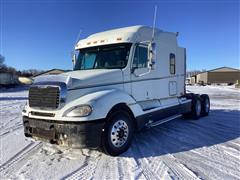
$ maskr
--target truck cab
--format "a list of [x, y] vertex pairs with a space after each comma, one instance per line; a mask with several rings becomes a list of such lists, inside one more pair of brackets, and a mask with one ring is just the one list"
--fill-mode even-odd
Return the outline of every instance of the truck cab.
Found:
[[49, 75], [36, 78], [29, 90], [29, 97], [28, 102], [23, 110], [23, 120], [25, 136], [62, 145], [74, 147], [83, 147], [96, 148], [101, 147], [107, 154], [114, 155], [120, 154], [128, 149], [134, 132], [140, 130], [145, 127], [151, 127], [163, 123], [181, 116], [190, 116], [195, 119], [208, 114], [210, 108], [209, 97], [206, 95], [201, 95], [187, 94], [185, 90], [186, 58], [186, 49], [178, 46], [176, 33], [168, 32], [144, 26], [134, 26], [124, 28], [116, 29], [94, 34], [78, 42], [75, 47], [76, 53], [73, 58], [74, 66], [72, 71], [58, 75]]

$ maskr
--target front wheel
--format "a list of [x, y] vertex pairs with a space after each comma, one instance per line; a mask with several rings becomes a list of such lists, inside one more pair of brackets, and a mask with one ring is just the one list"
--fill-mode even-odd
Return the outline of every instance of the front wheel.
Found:
[[122, 109], [118, 110], [117, 110], [110, 114], [110, 115], [107, 119], [104, 132], [102, 141], [103, 149], [105, 153], [113, 156], [116, 156], [126, 151], [129, 147], [133, 136], [134, 128], [133, 120], [131, 116], [126, 110]]

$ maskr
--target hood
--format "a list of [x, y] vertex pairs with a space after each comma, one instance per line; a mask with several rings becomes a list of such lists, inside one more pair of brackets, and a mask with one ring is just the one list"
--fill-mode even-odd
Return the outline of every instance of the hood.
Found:
[[122, 71], [119, 69], [96, 69], [94, 70], [84, 70], [72, 71], [65, 73], [57, 75], [48, 75], [37, 77], [34, 79], [34, 83], [49, 82], [47, 83], [56, 82], [63, 82], [67, 84], [67, 88], [70, 89], [80, 88], [84, 88], [101, 85], [105, 84], [105, 85], [109, 84], [118, 83], [124, 82], [123, 81]]

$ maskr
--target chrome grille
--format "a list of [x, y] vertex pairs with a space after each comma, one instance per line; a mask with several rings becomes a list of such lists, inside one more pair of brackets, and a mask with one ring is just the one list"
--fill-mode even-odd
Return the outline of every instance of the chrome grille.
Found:
[[45, 86], [34, 86], [29, 89], [29, 105], [30, 107], [45, 108], [43, 109], [48, 108], [55, 109], [59, 107], [60, 99], [60, 92], [59, 87]]

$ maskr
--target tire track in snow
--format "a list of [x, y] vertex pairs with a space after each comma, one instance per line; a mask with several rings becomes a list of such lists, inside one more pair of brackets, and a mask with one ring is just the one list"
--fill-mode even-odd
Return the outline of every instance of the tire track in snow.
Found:
[[240, 152], [239, 144], [233, 142], [231, 143], [225, 143], [227, 144], [220, 146], [222, 147], [224, 152], [232, 156], [233, 156], [237, 159], [239, 159], [236, 161], [240, 162], [240, 154], [239, 150]]
[[[3, 120], [0, 124], [0, 137], [1, 137], [9, 133], [19, 129], [23, 126], [22, 124], [21, 113], [21, 109], [23, 105], [18, 103], [15, 104], [17, 105], [11, 106], [5, 106], [3, 107], [10, 109], [6, 111], [1, 111], [0, 109], [0, 116]], [[18, 113], [15, 112], [17, 111]], [[16, 110], [13, 110], [14, 109]]]
[[185, 165], [181, 163], [178, 161], [177, 160], [173, 155], [169, 154], [166, 155], [161, 158], [166, 165], [172, 172], [175, 176], [174, 178], [176, 177], [180, 179], [192, 179], [190, 180], [196, 179], [200, 179], [196, 173], [190, 169]]
[[102, 154], [100, 152], [96, 157], [91, 154], [85, 158], [84, 163], [77, 169], [73, 172], [69, 174], [62, 178], [66, 180], [85, 179], [84, 180], [88, 179], [92, 179], [93, 176], [97, 167], [98, 163], [101, 158]]
[[100, 179], [107, 179], [105, 180], [112, 179], [121, 179], [120, 175], [122, 174], [122, 171], [118, 169], [120, 168], [119, 166], [121, 165], [118, 160], [119, 160], [119, 157], [112, 157], [107, 155], [103, 153], [101, 155], [101, 159], [99, 161], [91, 179], [99, 179], [99, 177], [101, 177]]
[[[121, 180], [130, 179], [134, 179], [134, 173], [135, 175], [134, 171], [136, 166], [136, 162], [135, 162], [134, 158], [130, 157], [125, 157], [125, 156], [123, 153], [123, 157], [117, 157], [117, 168], [118, 178], [116, 178]], [[129, 154], [129, 152], [132, 152], [132, 148], [130, 147], [128, 151], [125, 154]]]
[[[189, 153], [194, 152], [198, 154], [199, 158], [201, 158], [205, 160], [204, 162], [210, 161], [213, 164], [211, 165], [216, 164], [212, 167], [215, 168], [220, 167], [222, 166], [229, 169], [234, 169], [234, 167], [239, 166], [238, 159], [237, 161], [234, 157], [228, 156], [224, 152], [222, 147], [220, 149], [221, 144], [207, 147], [198, 146], [201, 147], [201, 153], [197, 153], [199, 151], [191, 150], [185, 153]], [[195, 143], [198, 141], [190, 136], [182, 136], [180, 139], [176, 133], [174, 136], [169, 133], [163, 132], [161, 133], [164, 134], [168, 137], [169, 141], [167, 145], [167, 146], [172, 147], [170, 146], [180, 147], [183, 145], [187, 147], [191, 147], [193, 145], [191, 144], [198, 145]], [[201, 132], [199, 128], [199, 127], [196, 128], [200, 131], [194, 132], [198, 134], [197, 137], [203, 141], [205, 141], [209, 140], [213, 141], [222, 136], [215, 134], [215, 131], [213, 131], [206, 133]], [[174, 131], [175, 131], [175, 127], [173, 126], [172, 126]], [[226, 160], [230, 161], [228, 162], [230, 163], [226, 163]], [[185, 130], [188, 131], [187, 127]], [[170, 136], [167, 135], [170, 134]]]
[[[117, 165], [118, 179], [122, 180], [124, 176], [126, 179], [130, 179], [128, 178], [125, 176], [124, 175], [124, 171], [123, 167], [122, 158], [117, 158]], [[126, 169], [128, 169], [127, 167]]]
[[[17, 116], [15, 117], [14, 117], [8, 120], [9, 121], [4, 124], [4, 123], [1, 124], [0, 129], [4, 129], [6, 127], [12, 122], [18, 118]], [[0, 117], [3, 117], [1, 115], [0, 113]]]
[[78, 172], [85, 168], [88, 164], [90, 157], [89, 156], [85, 156], [85, 158], [83, 164], [77, 169], [71, 173], [63, 177], [62, 179], [74, 179], [75, 175], [77, 177], [79, 173]]
[[110, 161], [107, 157], [107, 155], [103, 154], [102, 155], [102, 156], [98, 163], [98, 168], [96, 168], [96, 169], [92, 178], [92, 179], [96, 179], [100, 177], [102, 178], [100, 179], [106, 179], [105, 175], [106, 175], [105, 169], [106, 170], [108, 171], [107, 174], [108, 174], [109, 166], [108, 168], [109, 163], [111, 167]]
[[[199, 152], [195, 150], [192, 151], [185, 155], [190, 155], [195, 156], [191, 158], [193, 159], [197, 159], [194, 161], [199, 161], [200, 158], [205, 160], [201, 162], [199, 162], [199, 166], [201, 163], [203, 167], [211, 167], [211, 169], [215, 172], [220, 171], [218, 172], [222, 174], [226, 174], [230, 175], [235, 178], [240, 177], [240, 172], [238, 171], [233, 171], [232, 169], [236, 168], [234, 167], [239, 167], [240, 164], [236, 157], [228, 156], [229, 155], [225, 156], [226, 154], [223, 152], [219, 152], [217, 147], [213, 148], [205, 148], [208, 150]], [[226, 171], [222, 171], [226, 169], [229, 169]], [[195, 155], [192, 154], [195, 153]], [[223, 153], [224, 155], [221, 154]]]
[[[220, 176], [223, 179], [239, 179], [240, 176], [238, 175], [237, 176], [231, 173], [235, 171], [223, 166], [219, 166], [218, 162], [213, 162], [206, 159], [205, 161], [204, 156], [198, 156], [202, 153], [200, 152], [197, 153], [193, 152], [187, 152], [175, 157], [179, 160], [177, 161], [179, 161], [187, 165], [187, 166], [191, 166], [191, 169], [195, 169], [193, 170], [199, 173], [197, 174], [201, 174], [201, 177], [204, 179], [208, 179], [210, 176], [212, 180], [213, 179], [219, 179]], [[229, 163], [227, 160], [225, 163]], [[238, 173], [239, 175], [239, 172], [237, 172]]]
[[[107, 165], [106, 171], [107, 169], [107, 171], [103, 173], [106, 175], [105, 179], [120, 179], [120, 175], [122, 175], [122, 171], [120, 166], [119, 168], [120, 165], [117, 157], [111, 157], [107, 155], [104, 156], [106, 157], [105, 162], [106, 162], [105, 165]], [[98, 177], [97, 175], [96, 177]]]
[[[6, 173], [11, 172], [15, 169], [18, 169], [18, 165], [21, 164], [19, 163], [25, 160], [35, 153], [39, 149], [42, 147], [42, 143], [30, 142], [29, 144], [22, 149], [16, 154], [8, 160], [2, 164], [0, 166], [0, 172], [4, 174], [8, 174]], [[14, 167], [15, 166], [17, 167]]]
[[[156, 130], [157, 126], [155, 129], [151, 129], [151, 131], [149, 132], [152, 136], [151, 140], [153, 141], [152, 144], [158, 144], [158, 146], [153, 146], [152, 150], [154, 151], [152, 152], [160, 152], [164, 155], [161, 156], [161, 159], [163, 162], [171, 171], [175, 176], [176, 177], [182, 179], [200, 179], [198, 175], [194, 171], [190, 169], [184, 164], [183, 164], [177, 160], [174, 156], [167, 151], [168, 148], [164, 147], [156, 136], [158, 133]], [[169, 142], [170, 144], [172, 143], [170, 142]], [[174, 143], [174, 140], [173, 141]]]
[[6, 131], [2, 133], [1, 132], [0, 137], [4, 137], [4, 136], [17, 130], [23, 128], [23, 124], [22, 123], [14, 127], [10, 127], [4, 130]]
[[[153, 171], [151, 166], [150, 163], [152, 162], [148, 161], [151, 159], [149, 158], [144, 157], [145, 153], [143, 151], [145, 144], [140, 147], [139, 146], [140, 142], [138, 142], [137, 138], [134, 137], [136, 144], [135, 142], [132, 146], [135, 152], [138, 153], [139, 158], [138, 156], [137, 158], [135, 154], [134, 160], [135, 160], [138, 167], [141, 168], [143, 174], [146, 179], [150, 179], [152, 180], [156, 179], [161, 179], [161, 178], [158, 173]], [[139, 173], [137, 178], [139, 178], [141, 174], [142, 173]], [[149, 151], [152, 148], [148, 148]]]
[[[220, 165], [227, 167], [227, 168], [232, 169], [237, 166], [240, 166], [240, 160], [239, 162], [240, 154], [237, 155], [239, 155], [238, 158], [230, 156], [224, 151], [225, 147], [221, 147], [221, 150], [220, 147], [222, 145], [215, 145], [207, 148], [203, 148], [203, 150], [201, 154], [199, 155], [205, 155], [206, 157], [206, 159], [212, 159], [212, 162], [215, 162]], [[230, 162], [229, 164], [228, 162], [226, 166], [226, 161], [226, 160]], [[225, 161], [223, 161], [224, 159]]]
[[99, 179], [100, 176], [102, 180], [103, 179], [121, 179], [122, 173], [122, 168], [118, 166], [121, 166], [121, 163], [119, 161], [119, 157], [112, 157], [107, 155], [103, 153], [102, 152], [102, 156], [100, 160], [92, 178], [93, 179]]
[[[221, 148], [219, 149], [220, 144], [215, 146], [205, 147], [200, 146], [200, 151], [192, 149], [192, 145], [196, 145], [197, 140], [195, 140], [190, 136], [184, 136], [180, 137], [180, 135], [184, 135], [180, 132], [179, 136], [177, 131], [176, 133], [174, 125], [171, 125], [174, 131], [174, 136], [171, 132], [167, 132], [161, 131], [166, 140], [167, 137], [168, 141], [165, 145], [165, 149], [169, 149], [171, 151], [171, 147], [182, 147], [182, 145], [186, 146], [186, 147], [190, 147], [190, 150], [187, 148], [184, 149], [185, 152], [187, 149], [187, 152], [181, 153], [176, 153], [175, 158], [187, 168], [197, 175], [200, 173], [203, 178], [209, 177], [209, 174], [205, 174], [206, 169], [216, 169], [213, 171], [211, 171], [212, 175], [218, 177], [220, 173], [223, 176], [234, 177], [238, 177], [237, 176], [236, 172], [231, 170], [240, 165], [235, 159], [231, 157], [226, 155]], [[210, 133], [204, 133], [200, 131], [197, 131], [198, 134], [197, 137], [205, 141], [211, 139], [218, 138], [214, 134], [214, 132]], [[225, 172], [226, 167], [231, 175], [229, 176]], [[160, 129], [156, 129], [160, 134]], [[184, 130], [188, 131], [188, 127]], [[172, 130], [169, 127], [168, 131]], [[180, 152], [183, 151], [179, 148]], [[165, 129], [167, 128], [162, 128]]]
[[22, 102], [14, 102], [16, 103], [11, 103], [1, 104], [0, 109], [0, 113], [1, 111], [5, 112], [7, 112], [2, 110], [8, 109], [12, 109], [13, 108], [18, 109], [22, 109], [24, 105], [24, 103]]
[[135, 159], [139, 156], [140, 156], [135, 150], [135, 146], [136, 140], [133, 140], [133, 142], [129, 149], [128, 150], [125, 154], [124, 156], [129, 157], [126, 160], [126, 164], [123, 164], [123, 166], [126, 172], [126, 170], [127, 170], [129, 177], [128, 179], [139, 179], [139, 177], [144, 176], [143, 173], [143, 171], [141, 167], [139, 167]]
[[157, 162], [155, 163], [151, 163], [153, 164], [152, 167], [152, 171], [156, 172], [160, 175], [160, 179], [166, 179], [165, 176], [165, 175], [167, 172], [168, 168], [164, 163], [163, 161], [159, 161], [159, 159], [158, 159], [159, 157], [153, 157], [152, 160], [152, 162]]

